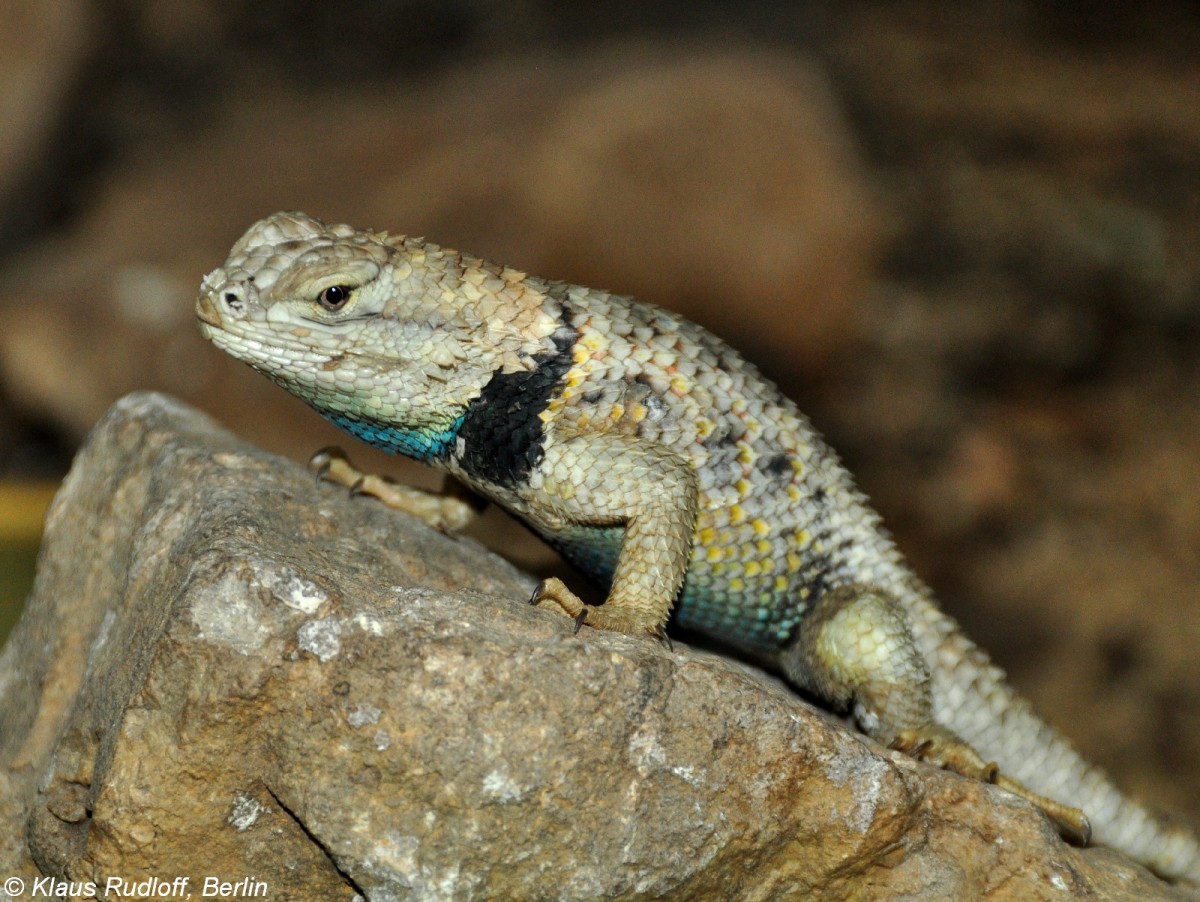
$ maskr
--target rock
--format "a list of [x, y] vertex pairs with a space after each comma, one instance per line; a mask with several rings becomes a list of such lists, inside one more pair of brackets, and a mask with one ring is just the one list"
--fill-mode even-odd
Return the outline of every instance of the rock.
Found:
[[161, 395], [140, 393], [121, 400], [91, 433], [51, 510], [34, 594], [0, 661], [0, 873], [33, 879], [39, 872], [77, 881], [189, 878], [195, 892], [206, 878], [263, 881], [271, 898], [554, 898], [1165, 899], [1184, 897], [1112, 852], [1067, 848], [1031, 807], [994, 787], [942, 773], [874, 745], [749, 668], [687, 647], [586, 630], [575, 636], [568, 618], [524, 604], [533, 582], [470, 540], [449, 538], [363, 498], [356, 499], [233, 437], [199, 413]]

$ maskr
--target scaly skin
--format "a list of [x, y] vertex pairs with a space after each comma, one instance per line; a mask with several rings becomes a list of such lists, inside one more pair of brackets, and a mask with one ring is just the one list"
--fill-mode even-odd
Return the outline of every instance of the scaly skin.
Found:
[[[415, 239], [329, 225], [301, 214], [276, 214], [250, 227], [224, 265], [205, 277], [196, 310], [203, 334], [362, 440], [430, 464], [521, 518], [584, 571], [611, 587], [603, 605], [587, 606], [558, 579], [544, 581], [533, 598], [593, 627], [662, 636], [668, 617], [774, 663], [792, 682], [852, 714], [868, 735], [933, 763], [1004, 786], [1033, 801], [1077, 842], [1092, 836], [1169, 877], [1200, 882], [1200, 845], [1190, 831], [1165, 826], [1121, 793], [1008, 689], [1002, 674], [937, 606], [907, 566], [840, 462], [794, 405], [729, 346], [679, 315], [606, 292], [539, 279]], [[443, 529], [460, 528], [471, 516], [466, 503], [366, 479], [365, 489]], [[323, 461], [333, 477], [349, 485], [361, 478], [342, 458]]]

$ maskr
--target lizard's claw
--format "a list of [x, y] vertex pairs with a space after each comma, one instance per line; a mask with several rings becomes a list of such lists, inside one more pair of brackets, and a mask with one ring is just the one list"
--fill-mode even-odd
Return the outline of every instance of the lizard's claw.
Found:
[[330, 477], [330, 473], [334, 460], [346, 461], [347, 457], [339, 446], [326, 446], [313, 454], [308, 463], [309, 469], [313, 471], [318, 485]]
[[673, 646], [670, 638], [663, 625], [660, 625], [649, 631], [652, 636], [665, 646], [668, 651], [673, 651]]

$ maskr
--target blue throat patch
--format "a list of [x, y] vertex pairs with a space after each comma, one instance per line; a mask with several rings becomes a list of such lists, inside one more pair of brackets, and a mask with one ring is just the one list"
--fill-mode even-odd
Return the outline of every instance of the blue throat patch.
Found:
[[389, 453], [399, 454], [421, 461], [427, 461], [444, 456], [455, 440], [466, 415], [459, 415], [446, 429], [406, 429], [343, 415], [323, 414], [329, 421], [358, 438]]

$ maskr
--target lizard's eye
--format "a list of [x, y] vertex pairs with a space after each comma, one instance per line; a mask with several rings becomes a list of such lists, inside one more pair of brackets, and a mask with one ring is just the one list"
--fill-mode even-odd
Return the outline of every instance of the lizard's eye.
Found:
[[321, 291], [317, 298], [317, 303], [324, 309], [331, 312], [336, 312], [346, 304], [351, 295], [352, 289], [346, 286], [335, 285], [328, 287]]

